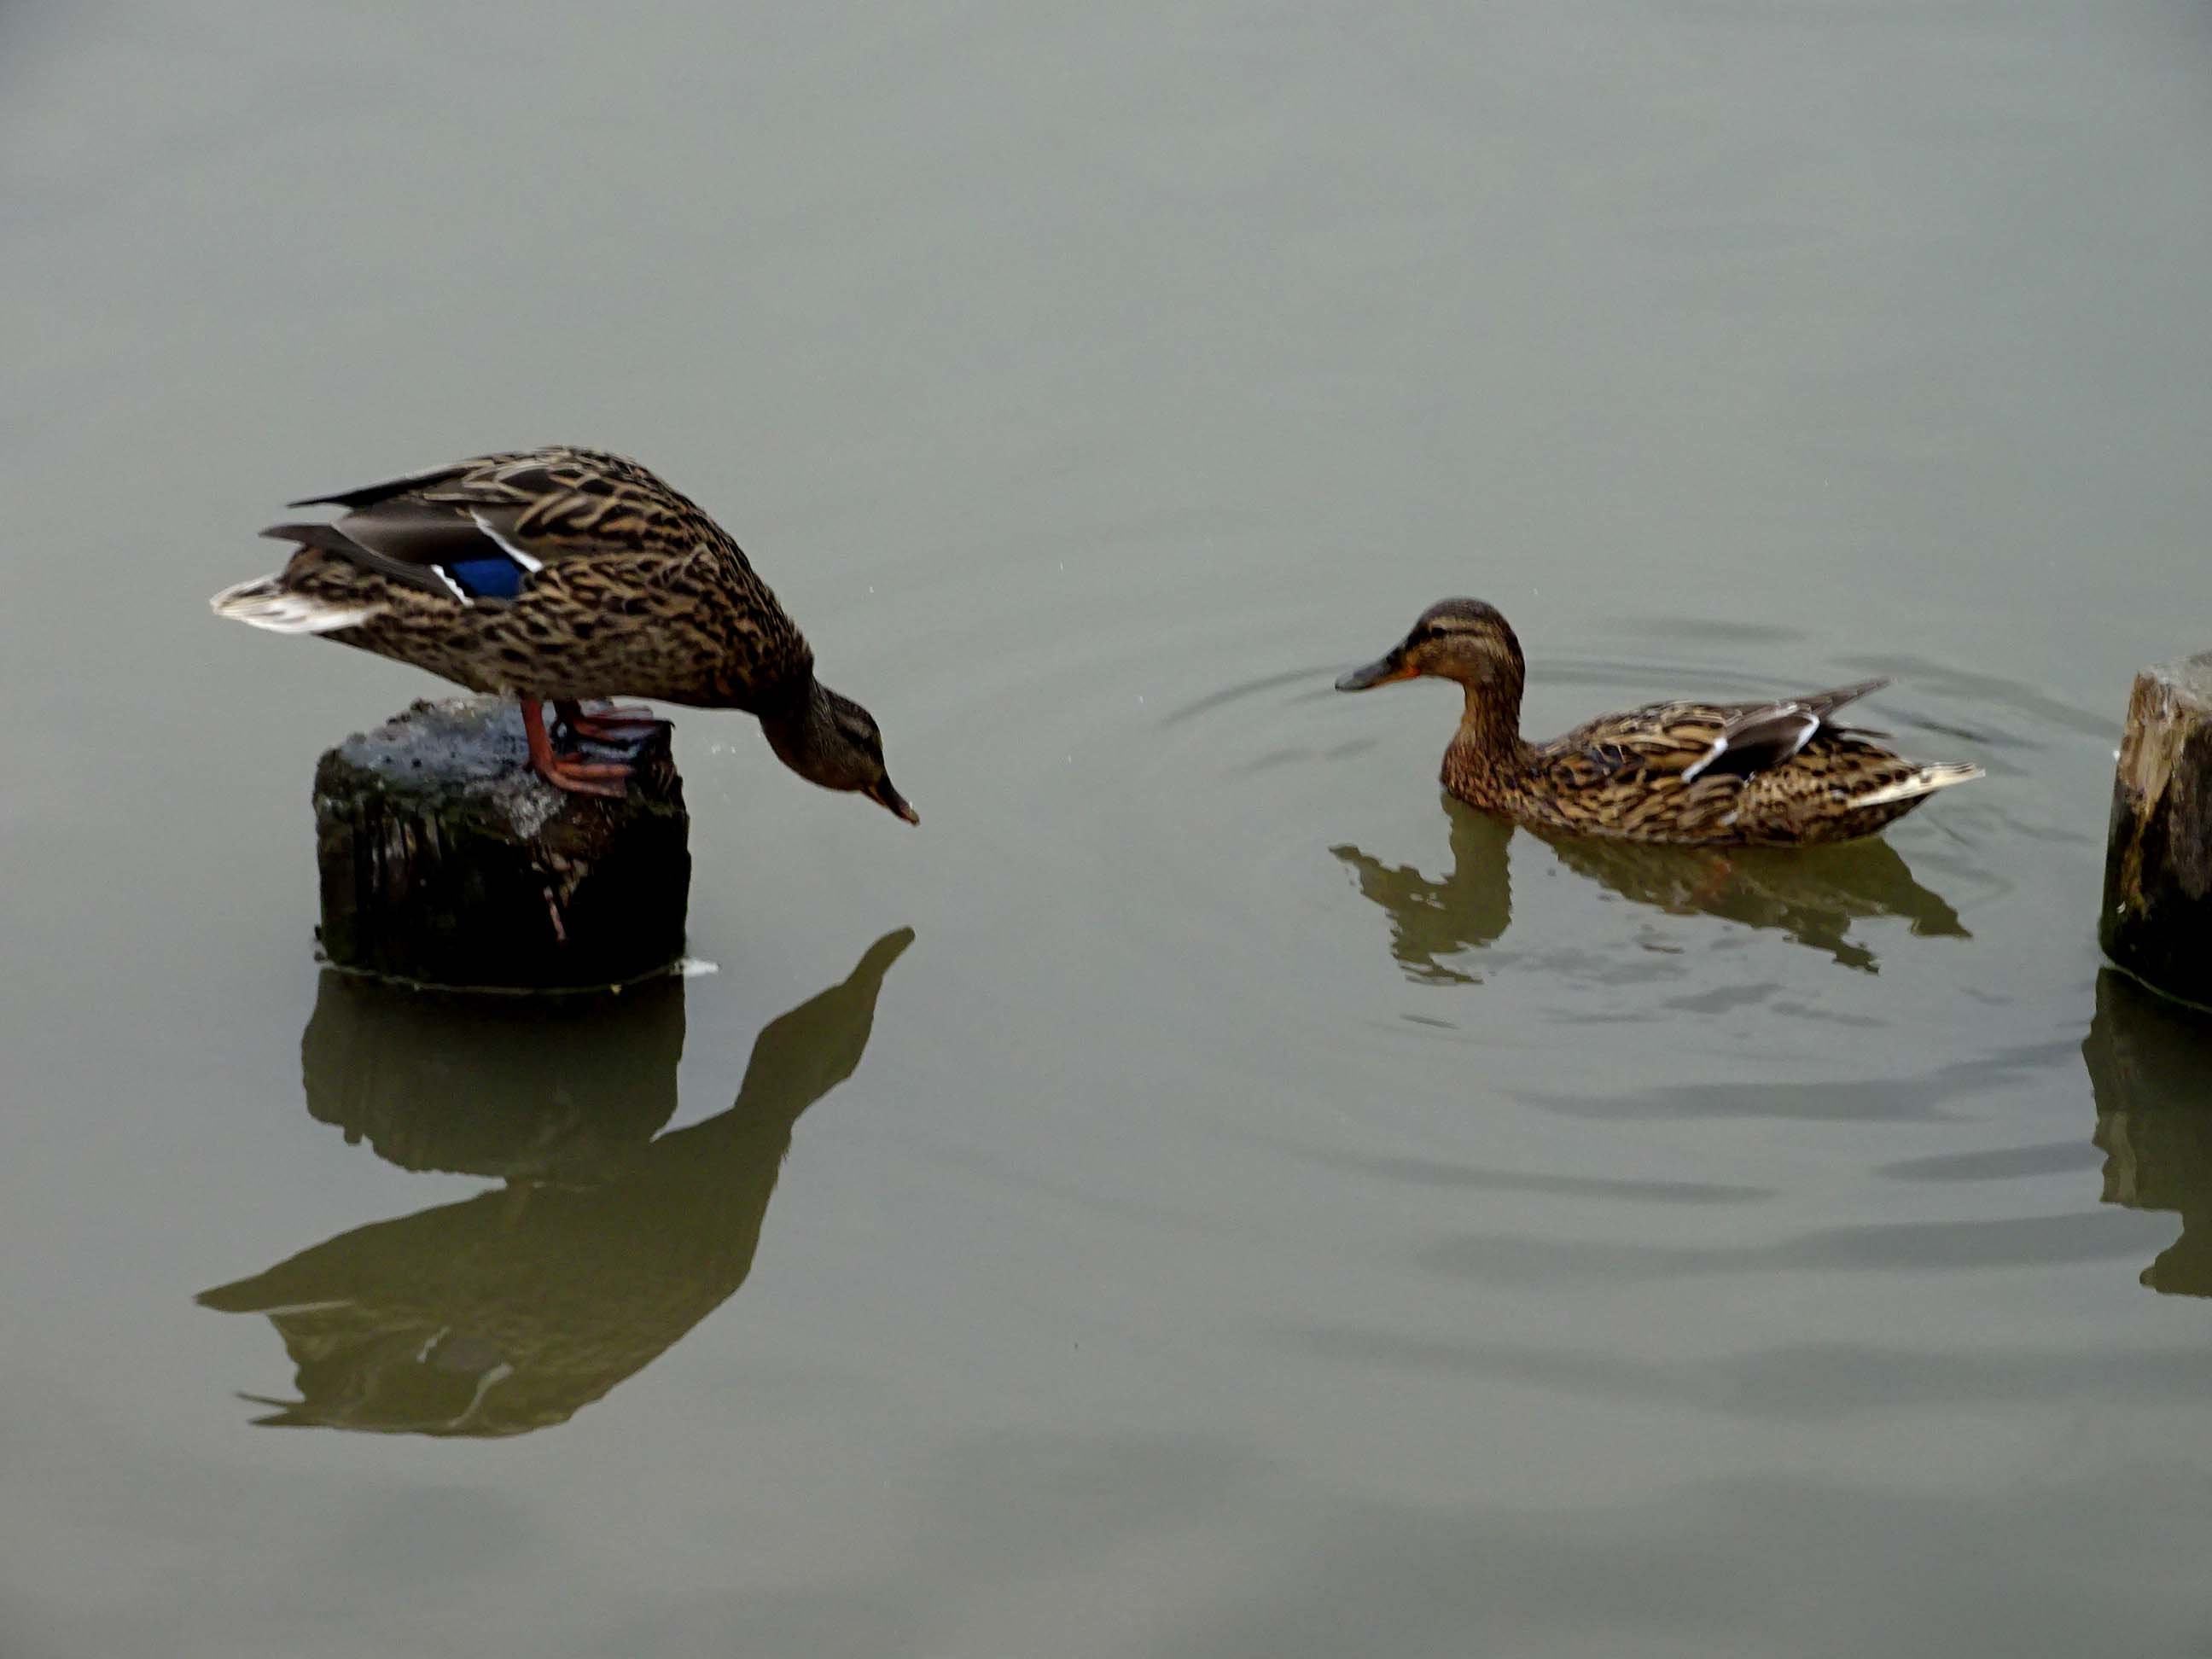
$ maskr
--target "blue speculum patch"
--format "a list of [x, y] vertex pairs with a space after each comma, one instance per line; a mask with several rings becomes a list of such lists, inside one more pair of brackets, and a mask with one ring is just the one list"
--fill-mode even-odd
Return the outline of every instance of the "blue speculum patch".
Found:
[[513, 599], [519, 593], [525, 572], [520, 567], [506, 557], [496, 556], [449, 562], [441, 567], [471, 599]]

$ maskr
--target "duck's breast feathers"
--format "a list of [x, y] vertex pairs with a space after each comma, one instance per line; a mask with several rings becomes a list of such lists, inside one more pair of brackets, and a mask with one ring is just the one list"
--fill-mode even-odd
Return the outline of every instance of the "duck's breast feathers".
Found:
[[[637, 464], [603, 452], [560, 447], [485, 456], [295, 503], [337, 505], [348, 509], [332, 526], [283, 526], [266, 532], [337, 552], [383, 574], [465, 604], [510, 601], [522, 594], [531, 577], [549, 565], [580, 558], [653, 564], [705, 557], [723, 564], [733, 578], [751, 578], [750, 568], [732, 540], [696, 506]], [[324, 532], [313, 540], [301, 532]]]

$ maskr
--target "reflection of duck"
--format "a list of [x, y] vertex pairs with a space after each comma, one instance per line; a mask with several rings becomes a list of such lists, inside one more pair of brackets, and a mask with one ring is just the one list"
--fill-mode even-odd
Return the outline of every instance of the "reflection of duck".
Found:
[[1560, 862], [1627, 898], [1676, 914], [1703, 913], [1755, 927], [1778, 931], [1794, 941], [1826, 952], [1841, 965], [1874, 972], [1879, 966], [1872, 951], [1847, 936], [1853, 921], [1893, 916], [1906, 920], [1913, 934], [1971, 937], [1954, 910], [1941, 896], [1916, 881], [1906, 861], [1887, 843], [1877, 840], [1791, 852], [1755, 848], [1733, 851], [1724, 861], [1690, 849], [1595, 842], [1562, 837], [1548, 841]]
[[[572, 1085], [534, 1120], [508, 1069], [523, 1050], [512, 1033], [496, 1031], [481, 1048], [434, 1012], [410, 1039], [398, 1005], [379, 1006], [366, 1025], [340, 1000], [319, 1004], [306, 1043], [311, 1096], [335, 1076], [319, 1060], [372, 1038], [409, 1060], [315, 1104], [403, 1164], [501, 1173], [506, 1189], [346, 1232], [252, 1278], [204, 1292], [201, 1302], [221, 1311], [266, 1313], [283, 1338], [301, 1395], [260, 1422], [489, 1437], [558, 1424], [649, 1363], [737, 1290], [748, 1275], [777, 1174], [799, 1115], [854, 1073], [866, 1045], [883, 975], [914, 937], [902, 929], [873, 945], [848, 979], [775, 1020], [760, 1033], [736, 1102], [718, 1116], [653, 1139], [672, 1105], [682, 1012], [633, 995], [575, 1030], [579, 1052], [592, 1036], [609, 1051], [606, 1067], [581, 1088], [554, 1054], [538, 1076], [566, 1075]], [[619, 1087], [624, 1068], [647, 1058], [652, 1074]], [[442, 1060], [421, 1038], [446, 1045]]]
[[2142, 1210], [2177, 1212], [2181, 1218], [2182, 1234], [2141, 1275], [2141, 1283], [2162, 1293], [2212, 1297], [2212, 1018], [2158, 997], [2117, 970], [2106, 969], [2099, 975], [2094, 1023], [2082, 1047], [2097, 1109], [2094, 1143], [2105, 1153], [2103, 1201]]
[[1984, 775], [1975, 764], [1910, 763], [1834, 717], [1844, 706], [1887, 684], [1879, 679], [1763, 703], [1717, 704], [1680, 700], [1601, 716], [1548, 743], [1531, 744], [1519, 732], [1525, 667], [1513, 630], [1492, 605], [1458, 598], [1431, 605], [1383, 658], [1339, 677], [1337, 689], [1351, 692], [1426, 675], [1457, 681], [1465, 690], [1463, 717], [1443, 759], [1443, 783], [1459, 799], [1535, 829], [1641, 842], [1711, 845], [1793, 845], [1847, 841], [1875, 833], [1937, 790]]
[[[1735, 849], [1723, 860], [1696, 849], [1543, 836], [1560, 863], [1626, 898], [1675, 914], [1701, 913], [1772, 931], [1829, 954], [1839, 964], [1873, 972], [1879, 966], [1871, 951], [1848, 937], [1853, 921], [1888, 916], [1905, 918], [1916, 935], [1970, 936], [1949, 903], [1916, 880], [1904, 859], [1882, 841], [1790, 852], [1764, 848]], [[1412, 868], [1388, 866], [1352, 846], [1331, 849], [1352, 869], [1361, 890], [1392, 916], [1394, 955], [1412, 977], [1435, 981], [1468, 981], [1473, 977], [1439, 959], [1494, 944], [1510, 924], [1510, 826], [1450, 804], [1452, 871], [1435, 882]]]
[[1391, 919], [1393, 955], [1410, 976], [1431, 982], [1472, 982], [1472, 975], [1446, 965], [1440, 958], [1488, 946], [1503, 935], [1512, 918], [1508, 848], [1513, 827], [1469, 810], [1449, 808], [1453, 869], [1442, 880], [1432, 881], [1411, 866], [1388, 866], [1355, 847], [1342, 845], [1330, 850], [1351, 869], [1363, 895], [1382, 908]]

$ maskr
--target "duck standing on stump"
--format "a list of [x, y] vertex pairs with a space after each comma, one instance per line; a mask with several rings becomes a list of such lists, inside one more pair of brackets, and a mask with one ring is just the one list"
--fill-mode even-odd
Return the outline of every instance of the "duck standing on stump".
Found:
[[1783, 701], [1734, 705], [1677, 701], [1601, 716], [1548, 743], [1531, 744], [1519, 733], [1525, 662], [1514, 633], [1497, 609], [1477, 600], [1455, 598], [1431, 606], [1389, 653], [1337, 679], [1339, 690], [1353, 691], [1426, 675], [1457, 681], [1465, 690], [1464, 714], [1443, 763], [1443, 786], [1464, 802], [1535, 830], [1643, 842], [1711, 846], [1831, 843], [1870, 835], [1917, 805], [1931, 792], [1984, 775], [1969, 763], [1916, 764], [1871, 740], [1882, 735], [1837, 725], [1836, 711], [1888, 683], [1880, 678]]
[[603, 741], [635, 735], [661, 724], [643, 710], [582, 711], [583, 702], [624, 696], [754, 714], [783, 763], [824, 788], [860, 793], [911, 823], [919, 816], [887, 779], [878, 726], [865, 708], [818, 683], [808, 643], [730, 536], [696, 505], [636, 463], [602, 452], [562, 447], [481, 457], [291, 505], [344, 507], [337, 522], [281, 524], [262, 533], [297, 546], [282, 571], [223, 590], [210, 601], [216, 613], [276, 632], [315, 634], [423, 668], [476, 690], [518, 697], [533, 769], [563, 791], [620, 797], [630, 766], [556, 752], [544, 717], [547, 702], [574, 736]]

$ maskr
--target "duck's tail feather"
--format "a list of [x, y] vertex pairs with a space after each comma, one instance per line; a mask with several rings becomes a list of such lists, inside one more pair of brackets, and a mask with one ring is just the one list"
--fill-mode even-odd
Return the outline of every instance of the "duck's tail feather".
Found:
[[1822, 720], [1830, 720], [1838, 709], [1891, 684], [1887, 678], [1875, 678], [1860, 682], [1808, 694], [1796, 701]]
[[214, 595], [209, 603], [216, 614], [268, 630], [288, 634], [321, 634], [360, 625], [384, 613], [385, 606], [373, 603], [345, 604], [287, 589], [280, 574], [235, 584]]
[[1944, 763], [1923, 766], [1906, 776], [1852, 797], [1847, 805], [1853, 808], [1866, 808], [1921, 797], [1940, 789], [1985, 776], [1984, 768], [1970, 763]]

